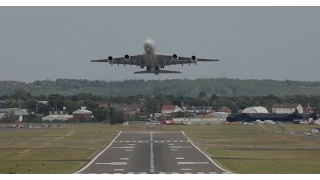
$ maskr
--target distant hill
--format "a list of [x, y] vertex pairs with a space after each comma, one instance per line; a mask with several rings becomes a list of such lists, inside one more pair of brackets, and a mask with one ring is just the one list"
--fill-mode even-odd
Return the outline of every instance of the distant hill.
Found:
[[164, 80], [160, 81], [156, 80], [150, 80], [146, 81], [142, 80], [131, 80], [108, 82], [95, 80], [95, 81], [71, 79], [58, 79], [54, 81], [49, 80], [37, 81], [30, 83], [11, 81], [0, 81], [0, 96], [13, 93], [16, 90], [21, 90], [26, 91], [33, 95], [42, 95], [56, 94], [69, 95], [81, 93], [90, 93], [94, 95], [113, 96], [126, 96], [139, 94], [152, 96], [159, 94], [173, 94], [177, 96], [189, 96], [193, 97], [198, 96], [199, 92], [204, 92], [208, 95], [215, 94], [225, 96], [264, 96], [270, 94], [278, 96], [293, 95], [301, 94], [302, 95], [320, 95], [320, 82], [312, 82], [294, 81], [288, 80], [284, 81], [268, 80], [243, 80], [235, 79], [220, 78], [216, 79], [200, 79], [192, 80], [184, 79]]

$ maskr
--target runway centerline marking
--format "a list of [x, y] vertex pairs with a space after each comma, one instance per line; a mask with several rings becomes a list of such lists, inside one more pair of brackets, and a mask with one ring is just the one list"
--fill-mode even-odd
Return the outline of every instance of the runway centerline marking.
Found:
[[154, 166], [153, 151], [153, 133], [154, 132], [150, 131], [150, 172], [153, 173], [154, 171]]
[[129, 144], [129, 146], [134, 146], [136, 144]]
[[129, 147], [110, 147], [113, 148], [126, 148], [124, 149], [131, 148], [135, 148], [131, 146], [127, 146]]
[[185, 158], [181, 157], [178, 157], [176, 158], [175, 159], [183, 160]]
[[129, 158], [120, 158], [120, 160], [129, 160]]
[[180, 169], [183, 171], [188, 171], [193, 169]]
[[171, 151], [177, 151], [179, 149], [171, 149]]
[[175, 144], [169, 144], [169, 146], [173, 146]]

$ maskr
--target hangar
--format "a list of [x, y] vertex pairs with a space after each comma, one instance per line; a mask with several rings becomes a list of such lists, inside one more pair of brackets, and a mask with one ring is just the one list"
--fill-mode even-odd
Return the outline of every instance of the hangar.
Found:
[[250, 114], [255, 113], [268, 113], [268, 111], [265, 107], [259, 106], [255, 107], [249, 107], [243, 110], [242, 113], [246, 113]]

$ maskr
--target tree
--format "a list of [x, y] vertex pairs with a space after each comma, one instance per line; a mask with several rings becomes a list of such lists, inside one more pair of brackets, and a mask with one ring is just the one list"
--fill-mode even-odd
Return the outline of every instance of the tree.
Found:
[[212, 94], [210, 98], [210, 100], [214, 101], [218, 100], [219, 97], [215, 94]]
[[1, 120], [2, 123], [14, 123], [18, 121], [18, 117], [14, 114], [14, 111], [9, 111], [5, 113], [3, 118]]
[[202, 91], [198, 94], [198, 98], [201, 99], [206, 97], [206, 93], [203, 91]]

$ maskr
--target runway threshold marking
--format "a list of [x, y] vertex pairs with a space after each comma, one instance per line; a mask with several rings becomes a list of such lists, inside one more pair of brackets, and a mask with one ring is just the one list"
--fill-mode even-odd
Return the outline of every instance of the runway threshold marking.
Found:
[[132, 149], [128, 149], [125, 151], [134, 151]]
[[127, 162], [113, 162], [109, 163], [96, 163], [94, 164], [101, 165], [127, 165]]
[[184, 165], [189, 164], [193, 165], [198, 164], [209, 164], [209, 162], [177, 162], [177, 164], [186, 164]]
[[189, 171], [193, 169], [191, 169], [180, 169], [183, 171]]
[[120, 158], [120, 160], [129, 160], [129, 158]]
[[180, 160], [183, 160], [185, 158], [181, 157], [178, 157], [174, 159]]
[[179, 149], [171, 149], [171, 151], [177, 151]]
[[114, 171], [123, 171], [125, 169], [114, 169]]
[[192, 146], [170, 146], [170, 148], [192, 148]]
[[131, 146], [127, 146], [129, 147], [110, 147], [113, 148], [125, 148], [126, 149], [131, 148], [135, 148]]

